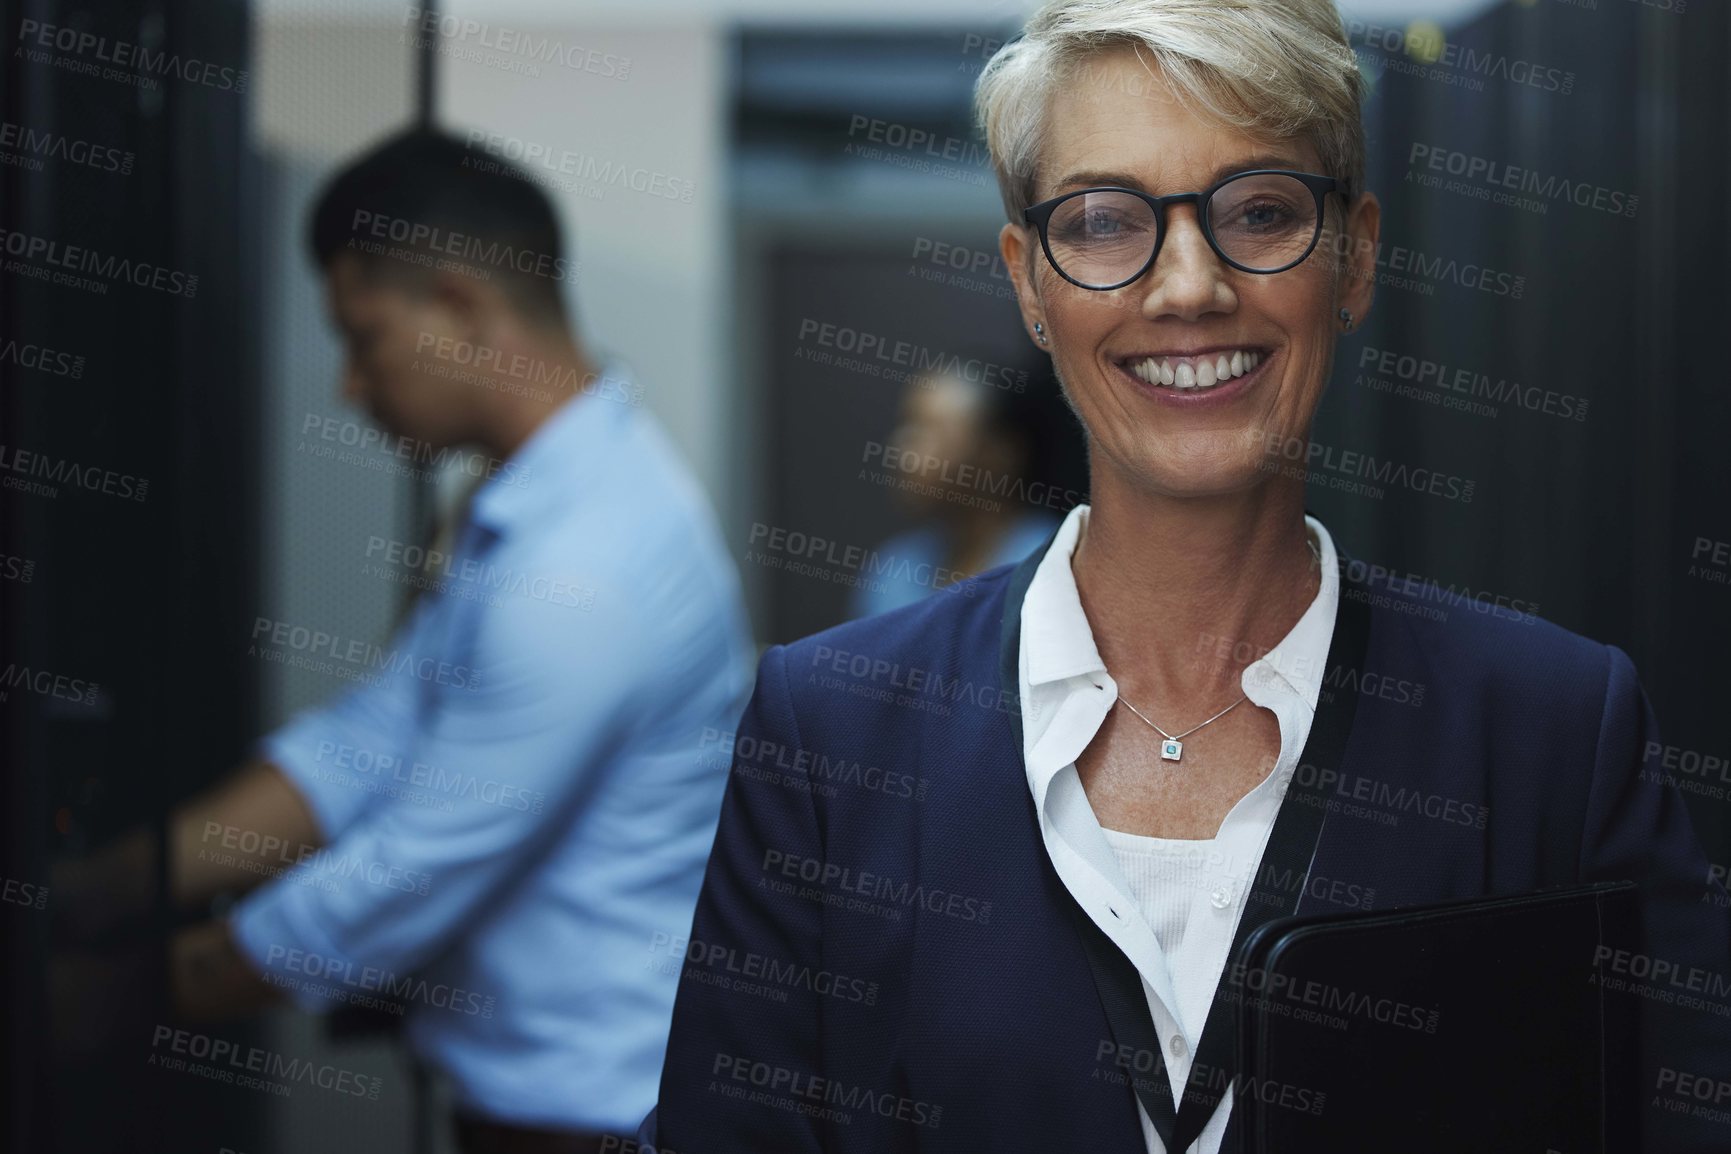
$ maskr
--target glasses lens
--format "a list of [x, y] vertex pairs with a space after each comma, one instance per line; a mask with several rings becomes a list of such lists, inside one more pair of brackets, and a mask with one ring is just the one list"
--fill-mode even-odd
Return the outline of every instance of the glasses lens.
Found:
[[1211, 230], [1222, 251], [1237, 264], [1258, 271], [1273, 271], [1287, 267], [1304, 256], [1317, 237], [1319, 221], [1315, 194], [1306, 184], [1294, 177], [1274, 174], [1256, 174], [1236, 178], [1217, 189], [1208, 207]]
[[1048, 221], [1047, 237], [1054, 263], [1066, 276], [1085, 285], [1106, 287], [1119, 284], [1135, 276], [1154, 253], [1157, 239], [1157, 222], [1152, 208], [1138, 197], [1115, 191], [1091, 191], [1071, 197], [1058, 205]]

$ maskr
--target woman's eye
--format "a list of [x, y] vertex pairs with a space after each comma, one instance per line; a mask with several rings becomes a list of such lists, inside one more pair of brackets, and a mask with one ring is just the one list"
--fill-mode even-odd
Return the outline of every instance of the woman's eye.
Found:
[[1132, 230], [1133, 226], [1122, 213], [1112, 210], [1092, 210], [1076, 216], [1058, 227], [1057, 232], [1062, 239], [1070, 241], [1095, 241], [1119, 238]]
[[1093, 239], [1108, 238], [1116, 235], [1121, 231], [1123, 223], [1119, 214], [1108, 210], [1090, 210], [1077, 215], [1060, 230], [1068, 237], [1076, 239]]
[[1231, 224], [1255, 231], [1263, 231], [1289, 226], [1296, 218], [1297, 214], [1288, 206], [1279, 202], [1270, 201], [1251, 203], [1241, 207]]

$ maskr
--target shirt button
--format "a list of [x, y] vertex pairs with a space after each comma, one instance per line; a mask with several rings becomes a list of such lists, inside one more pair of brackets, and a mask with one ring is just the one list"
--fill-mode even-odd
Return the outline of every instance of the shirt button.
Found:
[[1169, 1046], [1169, 1050], [1172, 1056], [1180, 1058], [1183, 1057], [1186, 1051], [1186, 1044], [1182, 1036], [1175, 1035], [1170, 1039]]
[[1225, 909], [1231, 902], [1232, 895], [1230, 887], [1222, 885], [1213, 889], [1209, 895], [1211, 903], [1216, 909]]

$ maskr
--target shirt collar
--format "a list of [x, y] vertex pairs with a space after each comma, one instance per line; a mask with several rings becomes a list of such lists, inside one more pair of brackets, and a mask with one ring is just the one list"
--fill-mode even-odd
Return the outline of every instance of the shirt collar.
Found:
[[1080, 600], [1072, 568], [1072, 557], [1088, 520], [1090, 506], [1080, 503], [1067, 514], [1039, 565], [1027, 591], [1022, 608], [1022, 645], [1026, 655], [1029, 686], [1035, 686], [1105, 669]]
[[[1029, 687], [1105, 670], [1079, 597], [1072, 567], [1073, 554], [1088, 521], [1089, 505], [1079, 504], [1066, 517], [1030, 582], [1022, 609], [1022, 633]], [[1331, 536], [1319, 520], [1307, 514], [1304, 521], [1315, 539], [1320, 556], [1321, 582], [1317, 595], [1286, 636], [1272, 650], [1251, 665], [1266, 664], [1278, 674], [1314, 709], [1317, 705], [1338, 602], [1339, 577], [1337, 557]]]
[[586, 387], [554, 409], [504, 463], [479, 486], [470, 503], [470, 520], [503, 536], [555, 500], [576, 497], [584, 475], [600, 467], [609, 452], [615, 450], [630, 406], [617, 398], [633, 396], [628, 369], [618, 362], [608, 362], [590, 388]]
[[1317, 595], [1285, 637], [1257, 662], [1271, 668], [1292, 687], [1314, 712], [1317, 706], [1338, 610], [1339, 572], [1336, 550], [1330, 534], [1317, 519], [1307, 514], [1304, 520], [1315, 539], [1320, 558], [1321, 580]]

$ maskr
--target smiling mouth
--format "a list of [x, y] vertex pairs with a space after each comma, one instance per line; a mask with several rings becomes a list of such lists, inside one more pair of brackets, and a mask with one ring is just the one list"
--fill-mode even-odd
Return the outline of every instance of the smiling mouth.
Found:
[[1211, 390], [1252, 372], [1268, 355], [1260, 349], [1234, 349], [1195, 356], [1173, 357], [1133, 357], [1120, 360], [1119, 365], [1127, 372], [1152, 386], [1193, 393]]

